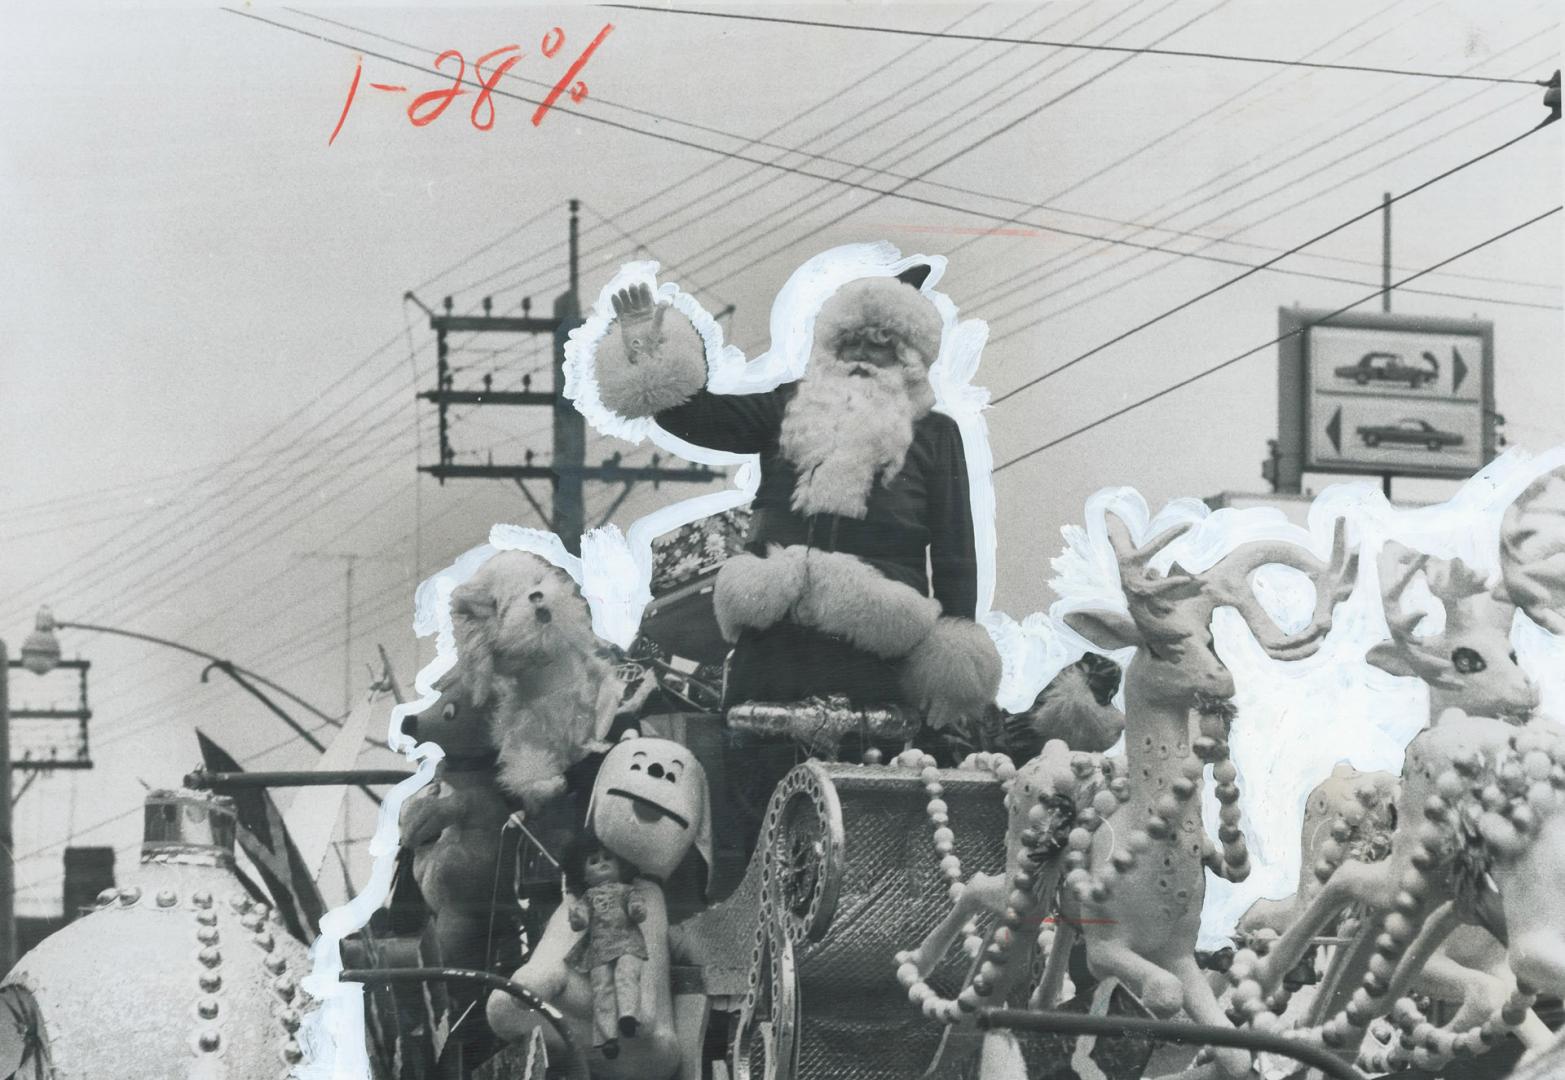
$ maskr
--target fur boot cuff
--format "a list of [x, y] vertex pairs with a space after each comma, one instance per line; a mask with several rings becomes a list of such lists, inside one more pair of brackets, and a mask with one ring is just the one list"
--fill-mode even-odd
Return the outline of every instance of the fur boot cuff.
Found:
[[942, 728], [979, 717], [997, 696], [1002, 676], [1001, 659], [993, 641], [983, 627], [970, 620], [946, 617], [941, 619], [903, 664], [901, 678], [903, 695], [910, 705], [923, 711], [929, 727]]
[[729, 559], [718, 573], [714, 595], [714, 609], [724, 638], [733, 643], [744, 629], [764, 630], [789, 617], [799, 624], [844, 639], [856, 647], [887, 659], [899, 659], [914, 651], [935, 628], [940, 609], [937, 601], [883, 575], [853, 555], [792, 546], [772, 549], [765, 558], [744, 554]]
[[629, 333], [635, 340], [628, 343], [625, 324], [618, 318], [611, 322], [607, 334], [598, 344], [593, 360], [600, 399], [609, 410], [628, 419], [647, 417], [683, 403], [705, 386], [707, 379], [705, 346], [696, 328], [685, 315], [666, 304], [657, 305], [659, 320], [634, 326]]

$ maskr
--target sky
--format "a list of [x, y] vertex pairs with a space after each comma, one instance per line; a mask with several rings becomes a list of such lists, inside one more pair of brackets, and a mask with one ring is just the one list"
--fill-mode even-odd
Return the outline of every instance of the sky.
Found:
[[[539, 524], [521, 493], [504, 482], [418, 479], [436, 451], [434, 409], [413, 395], [433, 385], [434, 347], [422, 305], [516, 313], [525, 295], [543, 312], [563, 289], [567, 200], [583, 202], [581, 284], [589, 299], [622, 262], [649, 257], [712, 311], [732, 303], [731, 337], [752, 356], [765, 348], [771, 297], [802, 261], [837, 244], [878, 240], [951, 260], [940, 289], [992, 331], [977, 380], [1000, 396], [1071, 360], [1071, 367], [998, 403], [987, 418], [1002, 463], [1277, 336], [1278, 307], [1338, 308], [1378, 288], [1383, 222], [1373, 213], [1279, 264], [1202, 298], [1243, 271], [1526, 131], [1544, 117], [1538, 86], [1049, 47], [592, 7], [72, 5], [14, 7], [0, 51], [0, 463], [0, 634], [15, 652], [38, 610], [171, 638], [261, 672], [332, 713], [344, 705], [346, 555], [354, 555], [349, 693], [361, 693], [384, 644], [405, 686], [432, 648], [411, 632], [413, 584], [485, 540], [493, 523]], [[1030, 5], [729, 5], [722, 12], [972, 35], [1268, 57], [1530, 80], [1559, 68], [1560, 3], [1118, 1]], [[197, 725], [254, 768], [307, 768], [314, 755], [256, 703], [178, 652], [79, 631], [61, 631], [67, 654], [90, 658], [94, 770], [38, 777], [15, 812], [19, 911], [57, 910], [62, 843], [111, 844], [132, 859], [144, 786], [173, 786], [197, 761]], [[1266, 349], [1006, 468], [998, 474], [999, 608], [1019, 618], [1050, 603], [1049, 560], [1094, 490], [1128, 483], [1149, 500], [1265, 490], [1258, 468], [1277, 426], [1277, 349]], [[1510, 443], [1538, 450], [1565, 443], [1560, 214], [1452, 263], [1395, 294], [1394, 311], [1494, 321], [1496, 407]], [[1398, 201], [1391, 220], [1395, 275], [1410, 275], [1552, 208], [1561, 190], [1561, 127], [1551, 127]], [[450, 85], [450, 48], [466, 62], [513, 42], [525, 53], [500, 85], [536, 101], [606, 25], [613, 25], [580, 74], [588, 96], [561, 100], [534, 127], [532, 103], [499, 97], [489, 131], [475, 129], [470, 94], [418, 127], [405, 112], [412, 97]], [[492, 407], [456, 417], [450, 439], [466, 463], [548, 454], [547, 416]], [[489, 373], [498, 389], [548, 377], [541, 341], [457, 339], [458, 386]], [[620, 525], [696, 490], [637, 490], [612, 515]], [[13, 703], [65, 698], [59, 677], [15, 676]], [[1454, 483], [1401, 480], [1399, 499], [1444, 499]], [[367, 836], [373, 813], [355, 796], [343, 835]], [[594, 524], [617, 492], [588, 492]], [[361, 764], [396, 765], [393, 754], [367, 750]], [[589, 458], [631, 449], [594, 439]]]

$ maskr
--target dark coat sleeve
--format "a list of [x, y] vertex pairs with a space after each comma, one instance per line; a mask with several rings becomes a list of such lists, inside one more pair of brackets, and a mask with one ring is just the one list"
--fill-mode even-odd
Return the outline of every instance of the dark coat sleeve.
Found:
[[718, 394], [702, 389], [682, 404], [655, 414], [656, 422], [667, 431], [693, 444], [717, 450], [739, 453], [762, 453], [777, 441], [784, 405], [780, 390], [748, 394]]
[[930, 517], [932, 590], [945, 615], [970, 619], [976, 618], [977, 590], [976, 549], [967, 465], [960, 430], [955, 420], [943, 425], [942, 444], [935, 473], [928, 481]]

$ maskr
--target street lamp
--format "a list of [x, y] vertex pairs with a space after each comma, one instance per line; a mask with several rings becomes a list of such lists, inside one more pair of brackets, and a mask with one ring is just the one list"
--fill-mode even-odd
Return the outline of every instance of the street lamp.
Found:
[[47, 674], [59, 664], [62, 655], [59, 643], [54, 633], [55, 624], [50, 607], [42, 606], [37, 613], [34, 630], [25, 640], [20, 650], [21, 666], [38, 675]]
[[[123, 637], [177, 650], [209, 662], [200, 677], [205, 683], [213, 669], [221, 671], [270, 710], [311, 747], [324, 752], [326, 746], [262, 688], [288, 699], [331, 725], [342, 726], [343, 720], [328, 714], [286, 688], [231, 661], [181, 643], [135, 631], [99, 625], [56, 620], [48, 606], [38, 609], [34, 629], [23, 642], [18, 660], [9, 660], [4, 642], [0, 640], [0, 842], [5, 848], [0, 860], [0, 976], [9, 971], [15, 960], [14, 897], [14, 866], [12, 861], [10, 719], [7, 678], [12, 667], [43, 675], [62, 667], [75, 667], [83, 670], [82, 709], [69, 713], [27, 713], [31, 716], [75, 717], [85, 722], [88, 716], [85, 683], [86, 661], [65, 661], [55, 632], [59, 629], [74, 629]], [[377, 806], [382, 800], [369, 784], [399, 782], [406, 774], [400, 772], [353, 770], [330, 774], [330, 783], [355, 783]], [[264, 786], [321, 781], [321, 777], [279, 773], [260, 776]], [[385, 744], [366, 736], [364, 742], [377, 747]], [[62, 767], [90, 767], [90, 762], [68, 764]], [[223, 774], [220, 779], [227, 783], [243, 783]]]

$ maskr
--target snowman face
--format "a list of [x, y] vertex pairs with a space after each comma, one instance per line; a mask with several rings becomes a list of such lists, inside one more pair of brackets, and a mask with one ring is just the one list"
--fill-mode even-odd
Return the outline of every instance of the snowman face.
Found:
[[663, 878], [672, 873], [693, 844], [709, 845], [707, 782], [702, 767], [687, 747], [669, 740], [637, 737], [617, 744], [604, 759], [594, 787], [591, 826], [601, 843], [645, 874]]

